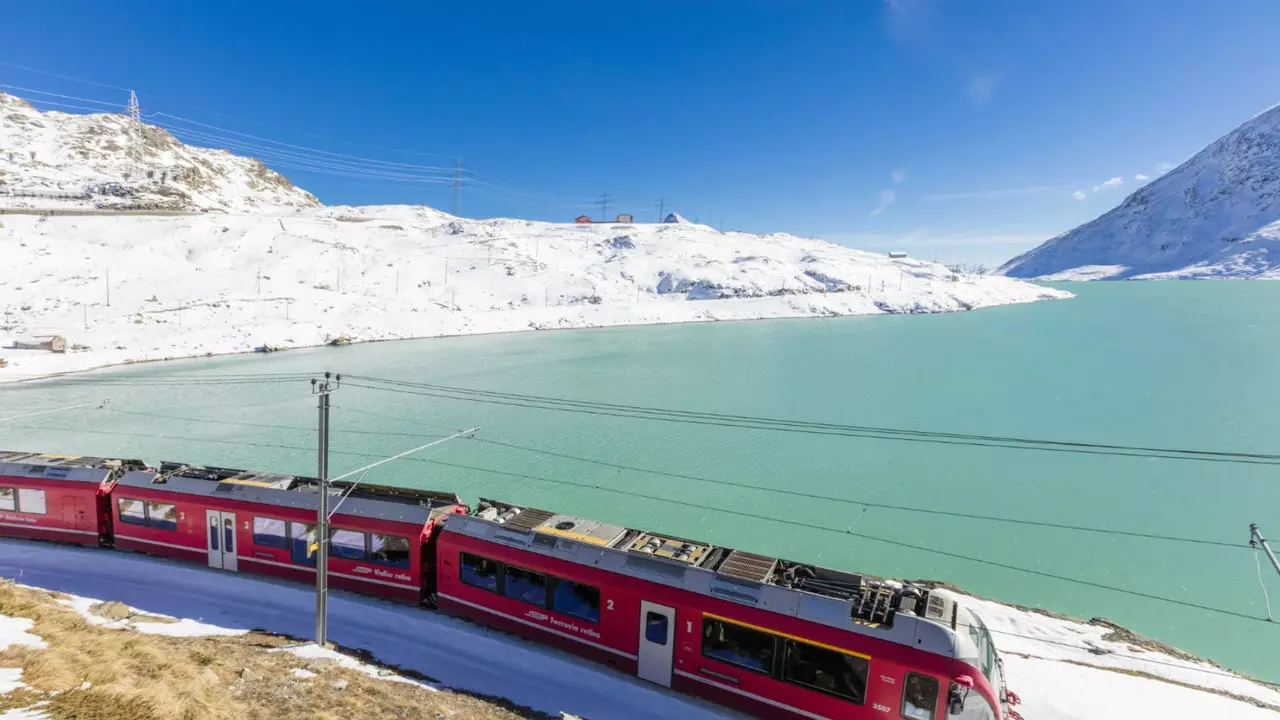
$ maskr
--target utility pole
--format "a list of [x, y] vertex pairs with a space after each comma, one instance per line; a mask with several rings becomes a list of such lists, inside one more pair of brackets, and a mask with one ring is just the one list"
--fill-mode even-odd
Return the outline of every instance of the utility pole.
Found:
[[608, 216], [608, 209], [609, 205], [612, 200], [612, 196], [607, 192], [603, 192], [600, 196], [599, 201], [601, 208], [601, 221], [607, 220]]
[[106, 296], [106, 306], [110, 308], [110, 287], [109, 266], [105, 270]]
[[664, 220], [665, 216], [665, 198], [659, 198], [659, 201], [655, 204], [659, 211], [658, 216], [658, 222], [660, 223]]
[[318, 480], [316, 563], [316, 641], [318, 646], [325, 647], [327, 640], [327, 610], [329, 518], [328, 505], [328, 463], [329, 439], [330, 395], [340, 387], [341, 376], [325, 372], [323, 380], [312, 378], [312, 394], [318, 396]]
[[454, 193], [453, 216], [459, 216], [460, 210], [460, 205], [462, 182], [462, 160], [458, 157], [455, 162], [454, 185]]
[[1255, 549], [1260, 546], [1265, 552], [1271, 563], [1278, 573], [1280, 573], [1280, 563], [1269, 546], [1267, 541], [1262, 535], [1260, 529], [1257, 524], [1250, 524], [1250, 538], [1249, 545]]
[[[1255, 561], [1258, 561], [1256, 556], [1259, 545], [1264, 550], [1274, 569], [1280, 574], [1280, 563], [1272, 551], [1256, 523], [1251, 523], [1249, 546], [1255, 550]], [[1265, 584], [1262, 579], [1260, 564], [1258, 564], [1258, 579], [1263, 592], [1266, 609], [1266, 619], [1270, 622], [1272, 618], [1269, 601]]]

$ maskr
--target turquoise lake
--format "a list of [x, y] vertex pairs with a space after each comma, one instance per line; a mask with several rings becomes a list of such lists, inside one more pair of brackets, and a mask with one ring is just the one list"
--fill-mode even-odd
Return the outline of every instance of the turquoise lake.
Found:
[[[95, 385], [87, 379], [155, 379], [182, 375], [332, 371], [483, 389], [637, 405], [933, 431], [1255, 453], [1280, 452], [1280, 283], [1232, 281], [1065, 284], [1077, 298], [945, 315], [862, 317], [639, 327], [433, 339], [133, 366], [0, 389], [0, 417], [106, 398], [109, 410], [77, 410], [0, 424], [0, 447], [61, 453], [115, 455], [315, 474], [315, 400], [306, 381], [266, 385]], [[1253, 554], [1245, 547], [1218, 547], [858, 506], [861, 501], [1245, 544], [1250, 521], [1280, 538], [1280, 467], [1124, 457], [794, 434], [564, 413], [344, 387], [333, 397], [334, 474], [369, 463], [360, 453], [393, 454], [456, 428], [482, 426], [477, 437], [625, 466], [628, 470], [462, 438], [422, 453], [430, 462], [399, 461], [369, 473], [367, 481], [454, 490], [469, 500], [492, 497], [877, 575], [946, 580], [977, 594], [1088, 618], [1101, 617], [1260, 677], [1280, 682], [1280, 627], [895, 545], [900, 542], [1260, 617], [1265, 613]], [[1263, 561], [1263, 580], [1280, 600], [1280, 578]], [[618, 495], [613, 489], [678, 500], [698, 507]], [[847, 499], [836, 502], [793, 497], [789, 490]], [[724, 480], [768, 489], [741, 489], [692, 478]], [[766, 516], [757, 521], [722, 509]]]

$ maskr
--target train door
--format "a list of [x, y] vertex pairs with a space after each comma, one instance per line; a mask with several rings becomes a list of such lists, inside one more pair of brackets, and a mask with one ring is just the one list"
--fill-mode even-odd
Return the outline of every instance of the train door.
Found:
[[637, 673], [640, 678], [670, 688], [673, 667], [674, 637], [676, 624], [675, 609], [642, 600], [640, 612], [638, 667]]
[[210, 567], [233, 571], [237, 571], [237, 563], [235, 534], [235, 513], [212, 510], [206, 510], [207, 525], [208, 561]]
[[63, 520], [68, 528], [85, 531], [92, 531], [93, 529], [87, 510], [87, 504], [84, 499], [69, 496], [62, 499], [62, 512]]

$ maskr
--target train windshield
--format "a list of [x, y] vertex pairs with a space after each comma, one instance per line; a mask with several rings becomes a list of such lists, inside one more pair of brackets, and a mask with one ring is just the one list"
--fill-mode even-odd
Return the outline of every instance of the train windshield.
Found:
[[998, 680], [998, 664], [996, 660], [996, 652], [990, 633], [981, 619], [976, 614], [970, 613], [973, 621], [968, 628], [969, 635], [978, 650], [978, 661], [979, 667], [992, 686], [998, 690], [1000, 686]]

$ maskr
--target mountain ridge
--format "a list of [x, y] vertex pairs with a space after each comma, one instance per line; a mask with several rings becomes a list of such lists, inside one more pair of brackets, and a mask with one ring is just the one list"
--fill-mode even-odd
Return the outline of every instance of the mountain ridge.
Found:
[[1092, 220], [1004, 263], [995, 273], [1013, 277], [1058, 279], [1280, 278], [1280, 103], [1256, 115], [1212, 143], [1173, 170], [1132, 193], [1115, 208]]
[[8, 207], [48, 207], [51, 203], [108, 209], [243, 212], [269, 207], [320, 208], [320, 201], [259, 160], [236, 155], [225, 150], [204, 148], [184, 144], [163, 128], [130, 120], [125, 115], [110, 113], [74, 114], [39, 110], [17, 96], [0, 92], [0, 196], [8, 195]]

